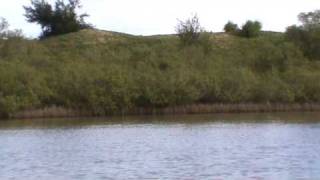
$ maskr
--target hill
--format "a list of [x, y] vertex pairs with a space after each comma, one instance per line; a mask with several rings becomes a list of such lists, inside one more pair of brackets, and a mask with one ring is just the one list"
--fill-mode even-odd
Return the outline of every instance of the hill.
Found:
[[318, 103], [320, 99], [320, 83], [314, 83], [320, 80], [319, 62], [306, 59], [300, 50], [291, 43], [286, 41], [282, 33], [265, 32], [258, 38], [248, 39], [221, 33], [215, 33], [203, 34], [200, 43], [192, 46], [184, 47], [179, 44], [178, 38], [174, 35], [136, 36], [120, 33], [96, 30], [84, 30], [79, 32], [53, 37], [43, 40], [30, 40], [13, 38], [0, 41], [0, 110], [3, 117], [13, 116], [19, 112], [52, 107], [56, 107], [89, 112], [94, 115], [125, 113], [137, 108], [164, 108], [200, 104], [257, 104], [280, 103], [292, 104], [297, 103]]

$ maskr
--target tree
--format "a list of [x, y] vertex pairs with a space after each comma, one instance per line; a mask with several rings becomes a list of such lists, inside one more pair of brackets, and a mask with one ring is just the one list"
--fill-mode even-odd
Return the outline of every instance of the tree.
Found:
[[313, 12], [304, 13], [300, 13], [298, 17], [300, 22], [302, 23], [304, 28], [319, 28], [320, 24], [320, 10], [317, 10]]
[[285, 34], [287, 39], [291, 41], [301, 49], [308, 58], [313, 59], [319, 59], [320, 61], [320, 10], [317, 10], [313, 12], [304, 13], [300, 13], [298, 17], [300, 22], [303, 24], [299, 26], [295, 25], [288, 27]]
[[235, 33], [239, 30], [238, 25], [230, 21], [224, 26], [224, 31], [227, 33], [232, 33], [230, 34]]
[[91, 25], [85, 22], [84, 18], [88, 16], [87, 14], [78, 15], [76, 11], [81, 7], [79, 0], [68, 0], [68, 3], [66, 3], [62, 0], [56, 0], [54, 8], [47, 1], [43, 0], [31, 0], [31, 7], [23, 6], [26, 12], [25, 16], [28, 22], [32, 23], [36, 23], [40, 25], [42, 29], [42, 33], [41, 37], [46, 37], [64, 34], [72, 32], [76, 32], [82, 29], [91, 28]]
[[9, 26], [9, 25], [6, 19], [1, 17], [0, 18], [0, 33], [1, 33], [7, 30]]
[[7, 21], [5, 21], [7, 20], [1, 17], [0, 20], [0, 38], [2, 39], [6, 37], [6, 33], [8, 29], [9, 25]]
[[5, 18], [0, 17], [0, 39], [17, 38], [22, 38], [23, 36], [23, 35], [22, 31], [17, 29], [13, 30], [9, 30], [9, 24]]
[[310, 47], [306, 47], [308, 46], [307, 40], [308, 42], [308, 38], [309, 39], [307, 31], [306, 31], [301, 27], [294, 25], [293, 26], [289, 26], [286, 30], [286, 32], [285, 34], [287, 39], [291, 40], [294, 43], [301, 48], [304, 49], [303, 51], [307, 50]]
[[176, 27], [176, 31], [180, 40], [183, 45], [190, 45], [194, 44], [199, 41], [200, 34], [203, 30], [203, 28], [201, 27], [199, 19], [197, 15], [194, 15], [194, 16], [184, 21], [178, 20], [179, 21], [177, 26]]
[[248, 21], [243, 25], [241, 30], [240, 33], [241, 36], [249, 38], [253, 38], [259, 36], [262, 28], [262, 24], [258, 21], [252, 21], [250, 20]]

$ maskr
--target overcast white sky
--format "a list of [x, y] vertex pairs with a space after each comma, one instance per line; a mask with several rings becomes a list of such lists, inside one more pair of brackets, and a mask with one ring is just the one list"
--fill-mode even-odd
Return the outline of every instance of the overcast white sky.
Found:
[[[174, 28], [178, 19], [185, 19], [194, 13], [198, 14], [201, 23], [207, 31], [221, 31], [225, 23], [230, 20], [241, 25], [249, 19], [262, 21], [264, 30], [280, 31], [284, 31], [287, 26], [297, 23], [297, 15], [301, 12], [305, 12], [312, 11], [316, 9], [320, 9], [320, 0], [82, 0], [83, 10], [91, 16], [86, 20], [96, 26], [96, 28], [122, 32], [139, 35], [163, 34], [174, 33]], [[40, 26], [30, 24], [25, 21], [23, 5], [29, 5], [31, 0], [0, 0], [1, 4], [0, 9], [0, 15], [8, 20], [12, 28], [23, 29], [24, 33], [28, 36], [36, 37], [40, 31]], [[49, 0], [51, 3], [55, 0]]]

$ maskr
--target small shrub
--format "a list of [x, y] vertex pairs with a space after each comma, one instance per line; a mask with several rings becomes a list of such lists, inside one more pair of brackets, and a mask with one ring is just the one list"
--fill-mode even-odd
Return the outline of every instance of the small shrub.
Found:
[[182, 45], [191, 45], [197, 43], [199, 39], [202, 28], [200, 24], [199, 19], [197, 15], [196, 15], [191, 18], [184, 21], [179, 20], [178, 24], [176, 27], [176, 31], [180, 40]]

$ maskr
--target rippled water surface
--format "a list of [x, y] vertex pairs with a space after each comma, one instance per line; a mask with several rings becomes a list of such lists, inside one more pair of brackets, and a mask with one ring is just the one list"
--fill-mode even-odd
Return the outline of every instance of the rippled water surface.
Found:
[[320, 113], [280, 113], [278, 114], [205, 115], [153, 117], [135, 117], [95, 119], [17, 120], [0, 121], [0, 179], [49, 180], [72, 179], [77, 180], [86, 179], [90, 180], [101, 179], [238, 179], [320, 179]]

